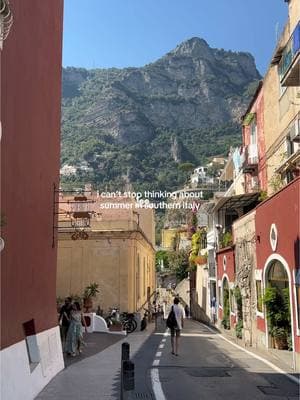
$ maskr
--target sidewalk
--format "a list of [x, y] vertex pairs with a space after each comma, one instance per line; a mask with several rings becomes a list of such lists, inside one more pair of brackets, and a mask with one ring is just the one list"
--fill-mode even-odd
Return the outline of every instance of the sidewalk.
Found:
[[[154, 329], [154, 324], [148, 324], [147, 330], [142, 332], [137, 331], [125, 337], [122, 336], [118, 342], [111, 345], [98, 353], [82, 359], [82, 360], [73, 362], [53, 379], [36, 398], [36, 400], [76, 400], [87, 399], [91, 400], [108, 399], [119, 399], [120, 387], [121, 344], [127, 341], [130, 345], [130, 357], [133, 357], [152, 333]], [[108, 340], [107, 338], [102, 340]]]
[[[163, 334], [166, 328], [165, 322], [158, 319], [156, 335], [152, 335], [155, 329], [155, 323], [148, 324], [147, 331], [142, 332], [138, 331], [131, 334], [126, 337], [116, 337], [112, 335], [108, 338], [105, 333], [97, 339], [101, 345], [96, 352], [92, 347], [86, 348], [83, 358], [68, 359], [67, 367], [52, 380], [36, 398], [36, 400], [97, 400], [101, 399], [120, 400], [120, 380], [121, 346], [126, 340], [130, 345], [130, 357], [136, 365], [135, 376], [136, 387], [133, 394], [134, 398], [152, 398], [152, 389], [146, 385], [149, 377], [149, 366], [151, 366]], [[183, 346], [182, 350], [187, 353], [180, 358], [180, 366], [186, 370], [191, 370], [191, 361], [194, 360], [197, 367], [201, 359], [206, 363], [211, 359], [217, 359], [223, 355], [215, 348], [215, 356], [208, 352], [206, 357], [204, 353], [210, 349], [201, 348], [201, 357], [194, 357], [200, 347], [197, 341], [213, 343], [206, 337], [208, 332], [205, 324], [188, 318], [185, 323], [182, 340], [188, 339], [196, 347]], [[232, 336], [226, 332], [222, 332], [210, 326], [208, 328], [214, 330], [220, 350], [228, 348], [229, 354], [237, 350], [231, 350], [230, 344], [222, 343], [223, 338], [217, 339], [217, 335], [222, 335], [226, 339], [255, 355], [260, 356], [278, 367], [286, 373], [297, 376], [285, 363], [282, 359], [276, 359], [271, 353], [243, 346]], [[170, 350], [170, 343], [168, 338], [166, 345], [167, 353], [167, 366], [178, 367], [178, 359], [169, 354]], [[243, 363], [243, 359], [247, 359], [252, 356], [244, 355], [238, 363]], [[227, 361], [236, 363], [236, 359], [230, 361], [230, 355]], [[249, 363], [255, 365], [255, 359]], [[90, 339], [90, 345], [95, 340]], [[279, 376], [275, 372], [274, 377]]]

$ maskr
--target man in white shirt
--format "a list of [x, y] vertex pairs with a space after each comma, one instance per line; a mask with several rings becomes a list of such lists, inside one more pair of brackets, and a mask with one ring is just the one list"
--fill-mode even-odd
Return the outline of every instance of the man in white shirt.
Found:
[[172, 354], [178, 356], [178, 350], [180, 333], [183, 328], [183, 321], [185, 317], [185, 312], [183, 308], [179, 303], [179, 298], [175, 296], [174, 301], [173, 308], [175, 315], [177, 323], [177, 327], [171, 329], [171, 340]]

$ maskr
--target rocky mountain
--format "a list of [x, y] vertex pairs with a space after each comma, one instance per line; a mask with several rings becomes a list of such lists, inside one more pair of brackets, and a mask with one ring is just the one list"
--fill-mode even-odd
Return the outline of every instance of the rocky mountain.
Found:
[[229, 145], [237, 142], [240, 134], [238, 124], [260, 77], [251, 54], [210, 48], [204, 39], [193, 38], [184, 42], [160, 59], [141, 68], [107, 69], [88, 70], [70, 67], [63, 70], [62, 164], [77, 165], [85, 161], [91, 169], [88, 173], [79, 171], [76, 178], [65, 178], [65, 180], [90, 180], [99, 185], [120, 186], [127, 184], [168, 188], [181, 184], [185, 177], [177, 166], [187, 161], [197, 164], [202, 163], [210, 156], [226, 152]]

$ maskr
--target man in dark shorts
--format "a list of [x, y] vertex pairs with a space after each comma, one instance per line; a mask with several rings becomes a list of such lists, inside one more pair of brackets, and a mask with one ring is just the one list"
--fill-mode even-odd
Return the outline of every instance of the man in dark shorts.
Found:
[[175, 296], [174, 301], [173, 308], [175, 315], [177, 323], [177, 327], [171, 329], [171, 340], [172, 354], [178, 356], [179, 339], [181, 331], [183, 328], [183, 320], [185, 317], [185, 313], [183, 308], [179, 303], [179, 298]]
[[66, 340], [67, 333], [70, 323], [70, 314], [72, 310], [72, 300], [69, 296], [65, 299], [65, 303], [62, 307], [60, 311], [59, 318], [59, 324], [61, 321], [61, 338], [63, 346], [63, 348]]

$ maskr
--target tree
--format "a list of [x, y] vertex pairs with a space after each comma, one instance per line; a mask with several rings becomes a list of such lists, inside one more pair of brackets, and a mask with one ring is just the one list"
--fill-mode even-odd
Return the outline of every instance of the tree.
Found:
[[163, 263], [164, 268], [169, 268], [169, 261], [168, 252], [163, 250], [160, 250], [156, 252], [156, 269], [157, 271], [161, 271], [161, 265], [163, 261]]
[[180, 281], [188, 277], [188, 268], [189, 264], [188, 259], [188, 252], [185, 250], [180, 250], [178, 251], [169, 252], [168, 256], [170, 269], [174, 271], [178, 280]]

